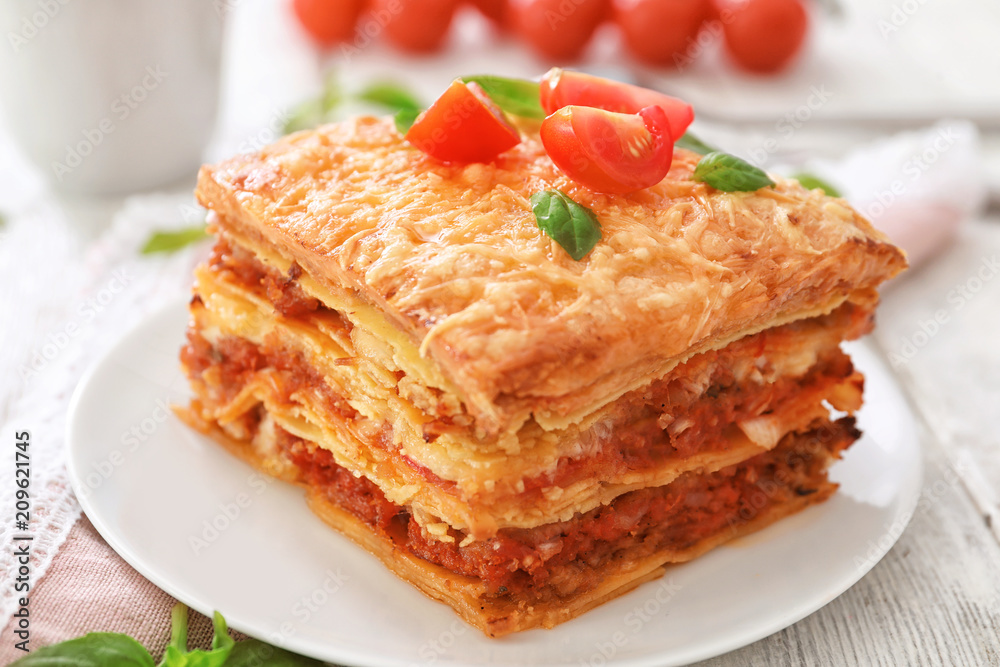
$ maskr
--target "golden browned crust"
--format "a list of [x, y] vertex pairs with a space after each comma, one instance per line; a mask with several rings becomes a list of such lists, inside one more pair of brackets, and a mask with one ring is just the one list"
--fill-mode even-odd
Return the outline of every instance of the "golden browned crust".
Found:
[[[904, 255], [845, 203], [779, 178], [778, 187], [751, 193], [722, 193], [689, 178], [699, 156], [679, 149], [668, 177], [657, 186], [626, 196], [600, 195], [575, 185], [555, 168], [537, 140], [530, 137], [489, 165], [448, 166], [437, 163], [407, 145], [389, 120], [363, 118], [290, 136], [253, 155], [242, 156], [202, 170], [196, 195], [240, 235], [277, 249], [330, 289], [349, 293], [385, 312], [446, 373], [485, 433], [497, 433], [531, 412], [542, 421], [594, 410], [696, 352], [785, 321], [829, 311], [847, 299], [870, 298], [871, 289], [906, 266]], [[528, 199], [532, 193], [557, 187], [595, 211], [602, 224], [603, 239], [584, 261], [575, 262], [537, 228]]]

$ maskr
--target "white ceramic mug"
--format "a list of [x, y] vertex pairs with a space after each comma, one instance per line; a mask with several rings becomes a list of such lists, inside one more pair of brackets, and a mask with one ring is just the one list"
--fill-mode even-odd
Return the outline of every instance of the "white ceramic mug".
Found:
[[98, 194], [135, 191], [170, 183], [195, 172], [214, 125], [218, 101], [223, 17], [229, 0], [1, 0], [0, 7], [0, 99], [3, 120], [25, 154], [42, 169], [59, 190]]

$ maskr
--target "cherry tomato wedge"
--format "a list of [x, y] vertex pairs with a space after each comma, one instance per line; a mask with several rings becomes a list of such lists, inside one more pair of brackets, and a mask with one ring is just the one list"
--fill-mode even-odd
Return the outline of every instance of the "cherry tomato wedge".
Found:
[[669, 121], [672, 137], [679, 137], [684, 133], [693, 120], [694, 114], [692, 106], [681, 100], [656, 91], [578, 72], [552, 68], [541, 78], [540, 101], [545, 112], [550, 114], [565, 106], [572, 105], [597, 108], [620, 113], [634, 114], [649, 106], [661, 107]]
[[508, 122], [502, 111], [477, 84], [455, 80], [443, 94], [425, 111], [415, 121], [405, 136], [410, 143], [426, 154], [441, 161], [459, 163], [487, 162], [521, 142], [517, 129]]
[[634, 114], [617, 113], [591, 107], [570, 105], [562, 108], [547, 117], [541, 125], [540, 137], [551, 159], [567, 176], [580, 184], [597, 192], [616, 194], [623, 194], [643, 189], [659, 183], [668, 172], [673, 156], [673, 139], [666, 113], [658, 106], [649, 106]]

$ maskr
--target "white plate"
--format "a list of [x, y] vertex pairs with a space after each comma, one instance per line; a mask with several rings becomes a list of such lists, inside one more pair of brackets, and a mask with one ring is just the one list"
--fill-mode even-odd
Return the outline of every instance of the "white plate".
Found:
[[866, 346], [853, 346], [856, 363], [867, 375], [867, 406], [859, 419], [866, 434], [832, 470], [842, 489], [834, 498], [752, 536], [719, 548], [692, 563], [671, 568], [667, 575], [555, 629], [526, 632], [495, 641], [462, 624], [448, 607], [431, 601], [390, 573], [373, 557], [327, 527], [306, 508], [301, 490], [264, 477], [188, 428], [167, 412], [167, 404], [185, 402], [189, 392], [176, 360], [187, 318], [185, 304], [177, 303], [155, 315], [125, 337], [87, 376], [76, 391], [69, 417], [69, 472], [84, 510], [111, 546], [149, 580], [202, 613], [220, 610], [235, 629], [310, 656], [349, 665], [393, 666], [417, 663], [519, 665], [677, 665], [728, 652], [786, 627], [838, 597], [875, 565], [898, 537], [917, 503], [921, 478], [921, 459], [912, 415], [886, 369]]

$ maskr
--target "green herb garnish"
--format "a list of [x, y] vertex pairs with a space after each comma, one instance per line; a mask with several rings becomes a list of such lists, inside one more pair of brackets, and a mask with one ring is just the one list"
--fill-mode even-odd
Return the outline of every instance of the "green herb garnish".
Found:
[[402, 109], [395, 114], [394, 119], [395, 125], [400, 134], [405, 135], [413, 125], [416, 119], [422, 111], [418, 108], [416, 109]]
[[172, 611], [172, 639], [166, 650], [160, 667], [220, 667], [225, 664], [235, 644], [234, 640], [229, 636], [225, 620], [219, 612], [215, 612], [213, 616], [213, 625], [214, 631], [211, 651], [195, 650], [188, 653], [187, 642], [188, 608], [182, 604], [176, 604]]
[[704, 156], [699, 162], [694, 171], [693, 180], [703, 182], [718, 190], [727, 192], [744, 191], [748, 192], [755, 191], [767, 186], [774, 186], [775, 182], [762, 170], [735, 156], [721, 152], [713, 152]]
[[559, 244], [574, 260], [579, 261], [589, 253], [601, 238], [600, 225], [594, 212], [588, 208], [576, 202], [560, 191], [556, 190], [537, 192], [531, 196], [530, 201], [539, 228]]
[[147, 650], [135, 640], [125, 635], [113, 633], [90, 633], [85, 636], [34, 650], [24, 657], [12, 663], [12, 667], [102, 667], [106, 665], [114, 665], [124, 667], [154, 667], [155, 663]]
[[234, 647], [223, 667], [259, 667], [263, 665], [270, 667], [301, 667], [318, 666], [324, 663], [292, 653], [255, 639], [249, 639], [238, 643]]
[[172, 638], [160, 663], [156, 665], [149, 652], [135, 640], [123, 634], [111, 633], [91, 633], [81, 637], [34, 650], [24, 657], [12, 663], [11, 667], [247, 667], [253, 665], [268, 665], [272, 667], [321, 667], [321, 662], [294, 654], [257, 640], [251, 639], [237, 644], [230, 636], [223, 616], [217, 612], [213, 616], [214, 635], [211, 650], [187, 650], [188, 611], [185, 605], [178, 603], [172, 610]]
[[282, 130], [284, 134], [316, 127], [322, 124], [337, 120], [337, 112], [345, 102], [353, 100], [381, 106], [394, 113], [410, 112], [419, 112], [421, 105], [416, 96], [402, 85], [389, 81], [376, 82], [356, 93], [351, 94], [345, 93], [332, 71], [325, 79], [324, 86], [318, 97], [306, 100], [294, 107]]
[[414, 95], [404, 87], [392, 82], [379, 82], [369, 86], [356, 95], [356, 99], [382, 106], [392, 111], [413, 110], [419, 110], [421, 105]]
[[543, 119], [546, 115], [540, 104], [540, 84], [533, 81], [489, 75], [475, 75], [462, 77], [464, 83], [477, 83], [491, 99], [495, 103], [504, 111], [516, 116], [535, 119]]
[[839, 190], [825, 181], [810, 173], [801, 172], [792, 176], [805, 188], [810, 190], [819, 188], [824, 191], [828, 196], [835, 197], [841, 197], [842, 195]]
[[685, 132], [680, 138], [675, 141], [675, 146], [689, 150], [704, 156], [704, 155], [718, 151], [704, 142], [690, 132]]
[[154, 231], [141, 250], [141, 254], [171, 253], [209, 237], [204, 226], [197, 226], [171, 231]]
[[283, 133], [287, 134], [298, 131], [313, 128], [319, 125], [333, 120], [333, 113], [345, 100], [345, 96], [335, 75], [332, 71], [325, 78], [322, 91], [318, 97], [303, 101], [292, 109], [291, 113], [283, 128]]

